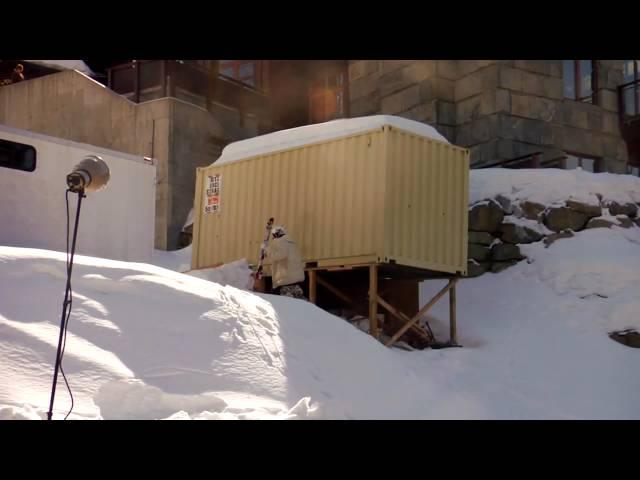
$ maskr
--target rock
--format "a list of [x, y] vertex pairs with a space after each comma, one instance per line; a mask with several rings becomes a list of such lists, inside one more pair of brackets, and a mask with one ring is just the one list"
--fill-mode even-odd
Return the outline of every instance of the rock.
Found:
[[574, 211], [582, 213], [590, 217], [597, 217], [602, 215], [602, 208], [598, 205], [591, 205], [577, 201], [573, 200], [567, 200], [565, 203], [567, 207]]
[[491, 266], [491, 272], [496, 273], [498, 273], [513, 265], [517, 264], [518, 262], [514, 260], [510, 261], [500, 262], [494, 262]]
[[523, 214], [526, 218], [534, 220], [538, 220], [540, 214], [545, 210], [545, 206], [541, 204], [534, 202], [529, 201], [521, 202], [519, 206]]
[[636, 226], [640, 227], [640, 218], [638, 218], [634, 220], [634, 222], [636, 225]]
[[588, 221], [588, 222], [585, 228], [589, 229], [592, 228], [612, 228], [610, 227], [614, 225], [614, 223], [606, 219], [602, 218], [593, 218]]
[[501, 239], [505, 242], [516, 244], [523, 244], [536, 242], [542, 239], [543, 235], [528, 227], [524, 226], [516, 225], [509, 223], [503, 223], [500, 225]]
[[552, 243], [553, 243], [557, 240], [563, 238], [569, 238], [574, 236], [573, 232], [569, 230], [566, 230], [559, 233], [555, 233], [548, 236], [544, 239], [544, 243], [547, 249]]
[[609, 337], [618, 342], [624, 345], [635, 348], [640, 348], [640, 332], [632, 329], [617, 332], [613, 332], [609, 333]]
[[510, 215], [514, 213], [514, 207], [510, 199], [501, 194], [499, 194], [495, 199], [506, 214]]
[[492, 200], [487, 203], [481, 204], [477, 204], [471, 207], [469, 211], [469, 218], [468, 229], [473, 231], [486, 232], [496, 232], [504, 217], [504, 212], [498, 203]]
[[638, 213], [638, 207], [632, 203], [620, 204], [614, 201], [609, 201], [605, 205], [609, 210], [610, 214], [614, 216], [621, 215], [625, 215], [631, 218], [635, 218]]
[[468, 246], [468, 258], [475, 260], [480, 262], [485, 260], [489, 257], [490, 253], [490, 248], [486, 246], [482, 245], [475, 244], [469, 243]]
[[490, 234], [485, 232], [480, 232], [468, 231], [468, 242], [481, 245], [486, 245], [488, 246], [492, 244], [495, 238]]
[[544, 223], [551, 231], [558, 232], [568, 229], [575, 231], [581, 230], [589, 220], [590, 216], [586, 214], [567, 207], [554, 207], [547, 210], [544, 215]]
[[471, 278], [479, 276], [488, 271], [490, 265], [486, 263], [479, 263], [469, 259], [467, 266], [467, 277]]
[[618, 226], [622, 227], [623, 228], [629, 228], [633, 227], [634, 223], [631, 219], [626, 216], [617, 216], [616, 219], [618, 222]]
[[491, 252], [491, 258], [496, 261], [519, 260], [525, 258], [521, 253], [519, 248], [517, 245], [507, 244], [497, 244], [492, 247]]

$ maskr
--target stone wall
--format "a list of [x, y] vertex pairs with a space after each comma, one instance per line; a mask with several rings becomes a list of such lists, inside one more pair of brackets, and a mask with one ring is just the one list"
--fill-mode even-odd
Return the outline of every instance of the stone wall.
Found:
[[513, 203], [505, 197], [499, 196], [497, 198], [484, 200], [471, 206], [469, 212], [468, 277], [475, 277], [489, 271], [496, 273], [525, 259], [519, 245], [543, 241], [546, 247], [563, 238], [573, 237], [574, 232], [590, 228], [610, 228], [614, 226], [625, 228], [633, 228], [640, 227], [640, 220], [638, 216], [640, 205], [632, 203], [622, 204], [599, 197], [600, 201], [599, 205], [590, 205], [573, 200], [569, 198], [562, 204], [547, 206], [528, 201]]
[[622, 83], [622, 61], [599, 60], [598, 83], [598, 106], [563, 98], [562, 60], [397, 60], [391, 61], [359, 60], [350, 62], [351, 117], [382, 113], [402, 116], [433, 125], [451, 142], [471, 149], [472, 166], [480, 166], [542, 151], [543, 159], [554, 159], [569, 152], [602, 158], [606, 171], [623, 173], [627, 159], [627, 150], [618, 126], [616, 86]]

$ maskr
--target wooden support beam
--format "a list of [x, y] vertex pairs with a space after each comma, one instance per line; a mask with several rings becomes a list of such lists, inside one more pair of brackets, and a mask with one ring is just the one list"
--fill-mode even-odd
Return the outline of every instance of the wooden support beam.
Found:
[[309, 298], [311, 303], [316, 304], [317, 302], [317, 271], [312, 269], [309, 273]]
[[316, 280], [317, 284], [322, 286], [328, 290], [346, 303], [353, 307], [356, 307], [356, 303], [349, 297], [333, 286], [326, 282], [326, 281], [316, 274]]
[[369, 266], [369, 321], [370, 333], [374, 338], [378, 339], [379, 337], [377, 313], [378, 299], [378, 267], [375, 263]]
[[422, 317], [426, 314], [431, 307], [454, 286], [458, 279], [454, 278], [449, 281], [448, 286], [446, 286], [435, 296], [407, 323], [387, 342], [386, 346], [390, 347], [413, 325]]
[[[387, 302], [382, 298], [379, 295], [377, 300], [379, 304], [397, 318], [407, 323], [412, 320], [405, 314]], [[417, 325], [412, 325], [411, 329], [429, 341], [433, 340], [427, 332], [427, 331], [423, 329]]]
[[449, 291], [449, 295], [450, 319], [450, 344], [455, 345], [457, 344], [457, 336], [456, 313], [456, 286], [454, 281], [454, 283]]

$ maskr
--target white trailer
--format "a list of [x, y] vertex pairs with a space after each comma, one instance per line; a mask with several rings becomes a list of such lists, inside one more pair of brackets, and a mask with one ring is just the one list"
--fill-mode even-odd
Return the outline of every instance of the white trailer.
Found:
[[[99, 155], [109, 167], [111, 177], [107, 187], [100, 191], [88, 194], [82, 203], [76, 253], [117, 260], [149, 262], [154, 248], [156, 165], [152, 159], [66, 140], [0, 125], [0, 245], [26, 247], [62, 251], [66, 251], [66, 176], [86, 155]], [[77, 195], [69, 193], [70, 225], [72, 230], [77, 200]]]

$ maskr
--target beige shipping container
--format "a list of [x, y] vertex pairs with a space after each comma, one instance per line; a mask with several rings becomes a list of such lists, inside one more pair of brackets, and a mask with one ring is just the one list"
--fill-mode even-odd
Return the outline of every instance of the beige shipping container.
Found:
[[[229, 162], [216, 162], [197, 171], [193, 241], [192, 269], [205, 268], [244, 258], [256, 265], [268, 217], [274, 217], [276, 224], [283, 225], [298, 244], [308, 266], [326, 267], [392, 263], [438, 272], [467, 274], [467, 248], [469, 151], [421, 133], [430, 126], [397, 117], [377, 116], [331, 122], [330, 133], [323, 136], [327, 124], [291, 130], [290, 138], [302, 138], [303, 141], [277, 142], [286, 138], [287, 130], [261, 138], [276, 137], [269, 148], [246, 149], [246, 158], [241, 155]], [[307, 129], [304, 135], [293, 131]], [[238, 143], [251, 145], [251, 140]]]

